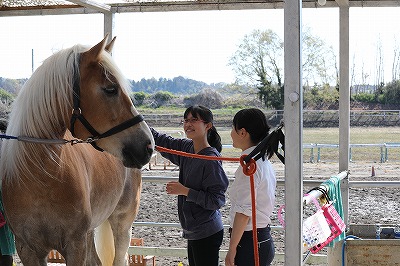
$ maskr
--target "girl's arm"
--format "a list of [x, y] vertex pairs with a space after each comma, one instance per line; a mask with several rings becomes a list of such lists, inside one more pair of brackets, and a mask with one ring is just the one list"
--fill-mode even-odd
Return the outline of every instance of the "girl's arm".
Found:
[[234, 266], [234, 259], [236, 255], [236, 250], [239, 242], [242, 236], [246, 226], [248, 223], [250, 219], [250, 217], [241, 213], [236, 212], [234, 220], [230, 239], [229, 248], [225, 261], [225, 265], [228, 266]]
[[[150, 127], [154, 140], [156, 145], [167, 148], [182, 151], [186, 151], [185, 145], [189, 145], [189, 140], [185, 139], [175, 138], [166, 134], [161, 133], [157, 132], [154, 128]], [[180, 156], [171, 154], [169, 153], [161, 153], [161, 155], [175, 164], [178, 165], [180, 164]]]
[[202, 176], [197, 178], [202, 178], [201, 183], [202, 181], [201, 188], [195, 188], [191, 187], [188, 192], [186, 200], [193, 202], [205, 209], [212, 210], [217, 210], [225, 205], [225, 193], [229, 184], [229, 181], [223, 169], [220, 161], [207, 161], [201, 163], [204, 164]]

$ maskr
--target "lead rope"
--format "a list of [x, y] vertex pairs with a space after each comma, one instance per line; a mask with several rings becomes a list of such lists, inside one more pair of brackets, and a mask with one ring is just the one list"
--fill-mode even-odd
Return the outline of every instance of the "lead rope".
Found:
[[257, 165], [256, 167], [256, 162], [252, 157], [247, 163], [244, 159], [248, 156], [247, 155], [243, 155], [239, 158], [220, 157], [203, 155], [197, 154], [193, 154], [181, 151], [174, 150], [159, 146], [154, 146], [158, 151], [187, 157], [209, 160], [227, 161], [240, 162], [243, 169], [243, 172], [245, 175], [250, 177], [250, 181], [252, 210], [252, 224], [253, 238], [254, 258], [255, 266], [259, 266], [258, 240], [257, 232], [256, 219], [255, 191], [254, 186], [254, 174], [256, 171]]
[[246, 175], [250, 177], [250, 181], [252, 210], [252, 227], [254, 255], [254, 258], [255, 266], [259, 266], [258, 240], [256, 221], [256, 204], [255, 206], [256, 201], [255, 197], [254, 180], [254, 174], [256, 171], [257, 165], [256, 167], [256, 162], [252, 157], [247, 163], [243, 160], [247, 157], [246, 155], [242, 155], [240, 158], [240, 163], [243, 168], [243, 173]]

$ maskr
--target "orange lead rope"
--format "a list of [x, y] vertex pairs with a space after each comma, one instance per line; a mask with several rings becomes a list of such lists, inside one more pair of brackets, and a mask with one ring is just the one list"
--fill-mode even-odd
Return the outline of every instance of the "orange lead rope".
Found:
[[258, 243], [257, 229], [256, 220], [256, 203], [255, 199], [254, 178], [254, 174], [256, 171], [256, 162], [252, 157], [247, 164], [244, 160], [248, 155], [243, 155], [239, 158], [235, 158], [219, 157], [203, 155], [195, 154], [174, 150], [159, 146], [154, 147], [160, 152], [163, 152], [183, 156], [202, 159], [209, 160], [228, 161], [239, 162], [243, 168], [243, 173], [250, 177], [251, 198], [252, 204], [252, 223], [254, 255], [255, 266], [259, 266]]
[[244, 160], [247, 156], [248, 155], [242, 155], [240, 158], [240, 163], [243, 168], [243, 173], [246, 175], [250, 177], [251, 198], [252, 206], [252, 224], [253, 238], [254, 258], [255, 266], [259, 266], [258, 242], [257, 230], [256, 217], [256, 204], [255, 193], [254, 178], [254, 174], [256, 171], [257, 165], [256, 167], [256, 162], [252, 157], [247, 164]]
[[208, 160], [228, 161], [239, 162], [240, 160], [240, 158], [233, 158], [221, 157], [211, 156], [196, 154], [189, 153], [181, 151], [174, 150], [159, 146], [155, 146], [156, 150], [160, 151], [158, 152], [163, 152], [178, 155], [188, 157], [203, 159]]

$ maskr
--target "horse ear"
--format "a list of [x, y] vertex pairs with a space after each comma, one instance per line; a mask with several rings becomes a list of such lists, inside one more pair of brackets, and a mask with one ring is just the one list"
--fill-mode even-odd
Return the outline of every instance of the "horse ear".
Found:
[[116, 39], [116, 36], [114, 36], [114, 38], [106, 45], [105, 50], [110, 53], [111, 53]]
[[103, 40], [94, 46], [88, 51], [85, 53], [88, 54], [89, 58], [92, 58], [94, 60], [98, 60], [100, 54], [106, 47], [106, 42], [108, 38], [109, 34], [106, 34], [106, 35]]

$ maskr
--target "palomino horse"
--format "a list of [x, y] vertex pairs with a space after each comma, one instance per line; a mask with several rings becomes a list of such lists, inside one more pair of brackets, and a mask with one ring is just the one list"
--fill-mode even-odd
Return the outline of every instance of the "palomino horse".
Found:
[[[106, 38], [92, 48], [79, 45], [58, 52], [45, 60], [26, 83], [15, 100], [6, 134], [10, 136], [16, 136], [25, 141], [7, 140], [3, 141], [0, 166], [4, 207], [7, 220], [15, 235], [17, 251], [24, 266], [46, 266], [46, 258], [50, 250], [57, 249], [65, 258], [68, 265], [78, 266], [87, 265], [126, 265], [126, 254], [130, 240], [132, 223], [137, 213], [141, 186], [140, 168], [149, 161], [154, 148], [154, 141], [147, 125], [132, 103], [127, 91], [129, 85], [113, 61], [109, 52], [114, 41], [106, 46]], [[82, 140], [93, 145], [79, 144]], [[103, 254], [99, 251], [107, 251], [113, 254]], [[68, 143], [60, 144], [61, 139]]]

